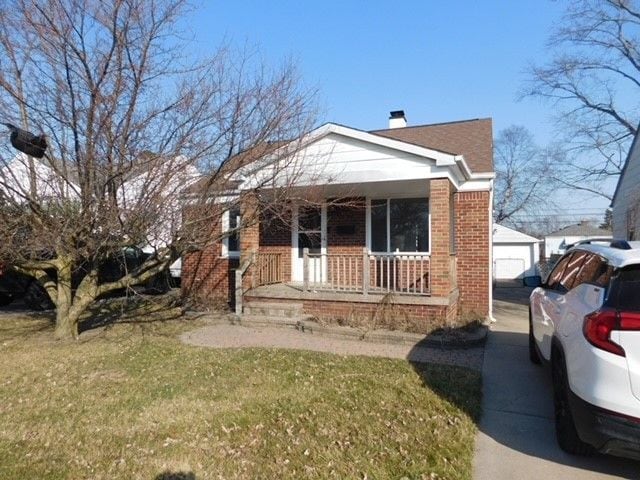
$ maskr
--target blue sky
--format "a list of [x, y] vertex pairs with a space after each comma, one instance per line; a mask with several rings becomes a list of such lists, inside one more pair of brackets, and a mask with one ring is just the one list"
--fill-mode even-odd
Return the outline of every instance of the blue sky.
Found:
[[479, 117], [494, 117], [496, 131], [513, 123], [524, 124], [544, 142], [549, 134], [548, 115], [551, 107], [532, 100], [516, 101], [517, 91], [522, 84], [524, 70], [528, 62], [542, 60], [548, 30], [561, 13], [561, 3], [542, 0], [519, 0], [515, 1], [415, 1], [411, 2], [367, 1], [320, 2], [290, 1], [204, 1], [189, 23], [193, 34], [203, 50], [216, 48], [225, 38], [235, 45], [256, 45], [269, 62], [276, 63], [286, 57], [293, 57], [299, 64], [305, 81], [318, 87], [326, 119], [362, 129], [385, 128], [389, 110], [405, 109], [410, 125]]
[[[404, 109], [410, 125], [483, 117], [493, 117], [494, 133], [513, 124], [525, 125], [542, 145], [552, 139], [551, 106], [532, 99], [516, 100], [525, 78], [524, 70], [530, 62], [540, 63], [546, 58], [545, 45], [551, 27], [561, 16], [564, 3], [546, 0], [488, 1], [341, 1], [221, 1], [201, 0], [200, 8], [189, 20], [188, 27], [202, 52], [214, 49], [225, 40], [236, 46], [255, 45], [267, 61], [275, 64], [287, 57], [297, 60], [305, 83], [318, 87], [320, 104], [324, 112], [323, 119], [366, 130], [387, 127], [389, 110]], [[588, 206], [605, 209], [607, 202], [595, 201]], [[579, 199], [578, 204], [566, 203], [569, 208], [576, 208], [585, 200]]]

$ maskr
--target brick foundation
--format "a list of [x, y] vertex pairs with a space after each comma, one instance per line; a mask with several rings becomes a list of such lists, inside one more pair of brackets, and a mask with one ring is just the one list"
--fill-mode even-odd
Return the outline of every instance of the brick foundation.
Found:
[[428, 333], [437, 328], [450, 323], [456, 319], [457, 313], [457, 301], [448, 306], [438, 305], [423, 305], [395, 304], [385, 307], [379, 302], [357, 302], [326, 300], [288, 299], [265, 297], [260, 297], [249, 294], [245, 298], [246, 302], [290, 303], [302, 304], [304, 313], [311, 315], [324, 322], [336, 324], [359, 325], [383, 327], [416, 333]]

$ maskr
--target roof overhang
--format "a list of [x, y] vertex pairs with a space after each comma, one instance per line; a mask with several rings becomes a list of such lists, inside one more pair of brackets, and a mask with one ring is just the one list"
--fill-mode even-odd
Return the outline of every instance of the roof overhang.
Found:
[[[268, 156], [273, 159], [284, 158], [292, 155], [309, 145], [329, 135], [336, 135], [405, 153], [433, 161], [437, 167], [444, 167], [451, 172], [449, 176], [458, 186], [468, 181], [482, 181], [489, 182], [495, 178], [495, 172], [472, 172], [465, 160], [464, 156], [427, 148], [337, 124], [333, 123], [327, 123], [315, 129], [296, 141], [291, 142], [275, 150]], [[256, 170], [263, 167], [263, 162]]]

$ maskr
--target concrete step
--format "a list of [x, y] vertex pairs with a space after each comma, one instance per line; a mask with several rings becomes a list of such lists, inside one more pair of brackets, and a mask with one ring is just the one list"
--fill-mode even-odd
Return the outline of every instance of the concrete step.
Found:
[[291, 327], [298, 328], [305, 322], [309, 322], [312, 318], [311, 316], [302, 314], [296, 317], [270, 316], [262, 315], [244, 314], [239, 317], [238, 323], [241, 325], [252, 326], [268, 326]]
[[248, 302], [243, 305], [244, 313], [245, 315], [274, 317], [295, 318], [301, 316], [303, 313], [303, 307], [301, 303], [272, 303], [251, 301], [253, 302]]

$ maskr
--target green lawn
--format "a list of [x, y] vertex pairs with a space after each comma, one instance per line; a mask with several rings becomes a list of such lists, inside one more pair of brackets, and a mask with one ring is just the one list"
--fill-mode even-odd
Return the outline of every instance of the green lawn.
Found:
[[86, 479], [327, 478], [389, 478], [470, 479], [476, 416], [480, 413], [480, 373], [458, 368], [432, 365], [414, 366], [405, 361], [341, 356], [307, 352], [257, 349], [220, 350], [183, 346], [176, 338], [177, 333], [194, 325], [181, 320], [146, 325], [120, 324], [72, 344], [51, 341], [51, 327], [44, 319], [0, 315], [0, 479]]

